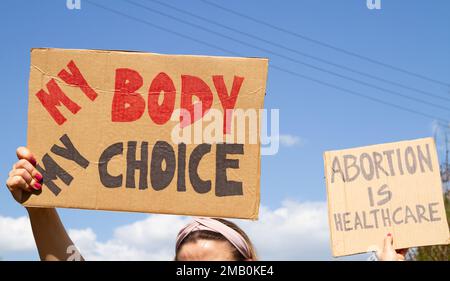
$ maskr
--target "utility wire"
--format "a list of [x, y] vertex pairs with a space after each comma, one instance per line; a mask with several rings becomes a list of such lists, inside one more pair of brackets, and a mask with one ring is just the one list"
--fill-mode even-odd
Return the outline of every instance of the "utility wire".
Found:
[[[444, 126], [448, 126], [448, 119], [432, 115], [419, 111], [402, 106], [392, 103], [384, 101], [381, 99], [376, 98], [354, 91], [314, 78], [289, 70], [283, 68], [276, 65], [271, 64], [271, 67], [275, 69], [292, 75], [298, 77], [332, 88], [336, 89], [345, 93], [368, 99], [375, 102], [402, 110], [411, 113], [435, 120]], [[235, 52], [221, 47], [176, 31], [174, 31], [163, 26], [157, 25], [153, 23], [127, 14], [122, 12], [97, 3], [95, 3], [89, 0], [83, 0], [90, 4], [99, 8], [132, 20], [166, 32], [212, 48], [231, 54], [235, 56], [243, 56], [240, 54]]]
[[[379, 81], [392, 85], [403, 88], [408, 90], [417, 92], [428, 96], [447, 101], [450, 101], [450, 97], [445, 97], [426, 91], [419, 89], [377, 76], [361, 71], [352, 68], [344, 65], [335, 63], [325, 59], [291, 48], [279, 43], [274, 42], [240, 30], [215, 21], [209, 19], [198, 14], [195, 14], [188, 11], [169, 4], [165, 2], [157, 0], [149, 0], [157, 4], [176, 11], [178, 12], [193, 17], [191, 18], [199, 19], [207, 23], [223, 28], [248, 37], [259, 41], [288, 51], [326, 64], [343, 69], [350, 72], [373, 79]], [[126, 1], [130, 3], [133, 1]]]
[[199, 0], [204, 3], [229, 13], [265, 26], [286, 34], [305, 40], [310, 42], [345, 54], [351, 56], [391, 69], [412, 76], [431, 82], [448, 87], [450, 87], [450, 83], [437, 80], [418, 73], [413, 72], [399, 67], [359, 54], [330, 44], [307, 36], [269, 23], [264, 21], [236, 11], [225, 7], [214, 2], [209, 0]]
[[207, 32], [217, 36], [225, 38], [231, 41], [239, 43], [245, 46], [253, 48], [282, 58], [295, 63], [344, 79], [369, 87], [388, 93], [392, 95], [399, 96], [416, 102], [421, 103], [437, 108], [448, 111], [450, 111], [450, 107], [443, 105], [434, 103], [427, 100], [422, 99], [414, 97], [395, 91], [388, 89], [357, 79], [329, 70], [307, 63], [273, 51], [258, 46], [235, 38], [227, 35], [221, 34], [215, 31], [197, 24], [192, 23], [188, 21], [184, 20], [141, 4], [127, 0], [123, 0], [126, 2], [133, 5], [159, 15], [163, 16], [190, 26]]

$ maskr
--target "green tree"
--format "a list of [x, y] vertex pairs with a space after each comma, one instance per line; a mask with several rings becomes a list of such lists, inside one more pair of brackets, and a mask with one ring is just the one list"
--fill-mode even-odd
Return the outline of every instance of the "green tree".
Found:
[[[434, 245], [436, 246], [419, 247], [416, 251], [415, 256], [415, 260], [422, 261], [450, 261], [450, 245]], [[444, 197], [444, 201], [446, 210], [447, 221], [450, 222], [450, 196], [450, 192], [448, 190]], [[450, 229], [450, 223], [449, 224]]]

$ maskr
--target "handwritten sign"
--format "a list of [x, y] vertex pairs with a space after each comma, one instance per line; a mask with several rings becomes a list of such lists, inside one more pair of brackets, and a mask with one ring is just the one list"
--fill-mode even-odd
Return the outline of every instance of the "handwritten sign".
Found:
[[325, 173], [328, 199], [329, 223], [331, 235], [331, 244], [333, 255], [338, 256], [374, 251], [382, 247], [383, 238], [389, 233], [393, 233], [395, 249], [417, 246], [444, 244], [448, 244], [450, 240], [449, 230], [443, 200], [443, 193], [438, 160], [435, 145], [432, 137], [410, 141], [384, 144], [337, 151], [329, 151], [324, 153]]
[[244, 130], [244, 135], [254, 134], [249, 128], [240, 126], [243, 121], [235, 118], [234, 112], [240, 110], [254, 111], [263, 108], [268, 59], [169, 55], [118, 51], [45, 49], [32, 49], [29, 90], [28, 145], [38, 158], [38, 169], [44, 177], [42, 194], [33, 194], [23, 202], [25, 206], [78, 208], [242, 218], [257, 219], [259, 209], [260, 149], [259, 136], [254, 142], [235, 140], [237, 128]]

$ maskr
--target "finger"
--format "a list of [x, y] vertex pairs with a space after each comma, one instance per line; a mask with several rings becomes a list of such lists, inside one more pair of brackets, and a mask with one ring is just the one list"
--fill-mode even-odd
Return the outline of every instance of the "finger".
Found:
[[17, 176], [22, 177], [25, 181], [32, 189], [39, 190], [42, 188], [41, 184], [34, 178], [31, 175], [26, 169], [20, 168], [18, 168], [14, 170], [11, 175], [13, 177]]
[[37, 170], [29, 161], [25, 159], [22, 159], [15, 163], [15, 169], [23, 168], [23, 169], [27, 170], [29, 174], [39, 182], [41, 182], [43, 177], [42, 176]]
[[28, 160], [34, 167], [36, 164], [36, 159], [29, 149], [25, 147], [18, 147], [16, 151], [16, 152], [18, 159], [24, 159]]
[[398, 249], [397, 252], [399, 254], [404, 255], [402, 256], [406, 255], [409, 249], [410, 248], [404, 248], [402, 249]]
[[384, 252], [394, 251], [393, 246], [393, 239], [391, 234], [389, 232], [388, 235], [385, 237], [384, 242]]
[[405, 261], [405, 256], [400, 254], [397, 254], [397, 260], [400, 261]]
[[12, 176], [14, 177], [9, 177], [6, 183], [7, 187], [11, 190], [9, 191], [13, 191], [17, 189], [21, 189], [27, 192], [31, 192], [32, 190], [25, 180], [20, 176]]
[[26, 182], [28, 185], [33, 179], [33, 178], [29, 172], [26, 169], [22, 168], [17, 168], [12, 172], [11, 176], [19, 176], [23, 178]]

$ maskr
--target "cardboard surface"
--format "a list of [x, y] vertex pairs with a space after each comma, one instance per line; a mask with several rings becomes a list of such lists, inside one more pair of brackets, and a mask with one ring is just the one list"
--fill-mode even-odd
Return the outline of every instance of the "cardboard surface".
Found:
[[[44, 176], [42, 194], [33, 194], [22, 203], [27, 206], [77, 208], [257, 219], [260, 199], [260, 151], [259, 134], [256, 142], [221, 141], [226, 136], [232, 136], [237, 126], [232, 122], [227, 123], [223, 117], [225, 109], [257, 110], [263, 108], [268, 64], [268, 59], [170, 55], [117, 51], [49, 49], [32, 49], [29, 88], [28, 146], [38, 159], [38, 168]], [[195, 139], [199, 135], [185, 133], [194, 130], [214, 132], [216, 138]], [[220, 110], [222, 119], [214, 131], [208, 125], [214, 123], [214, 110]], [[174, 139], [174, 127], [183, 137], [182, 144]], [[194, 114], [193, 122], [183, 114], [187, 112]], [[199, 112], [198, 100], [204, 110]], [[177, 114], [182, 107], [185, 111]], [[254, 133], [246, 131], [247, 136]]]
[[398, 249], [419, 246], [442, 244], [448, 244], [450, 240], [449, 230], [443, 200], [443, 194], [438, 159], [434, 141], [431, 137], [416, 140], [391, 143], [334, 151], [324, 152], [325, 172], [328, 201], [329, 224], [331, 235], [331, 245], [333, 256], [341, 256], [373, 251], [382, 246], [384, 237], [390, 232], [394, 238], [394, 247]]

